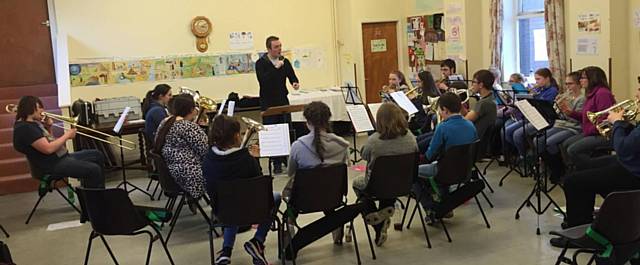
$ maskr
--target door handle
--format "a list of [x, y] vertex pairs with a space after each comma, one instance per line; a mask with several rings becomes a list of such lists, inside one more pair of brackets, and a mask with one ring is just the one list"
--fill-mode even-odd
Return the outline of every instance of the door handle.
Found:
[[50, 21], [48, 20], [41, 22], [41, 25], [43, 25], [47, 27], [50, 27]]

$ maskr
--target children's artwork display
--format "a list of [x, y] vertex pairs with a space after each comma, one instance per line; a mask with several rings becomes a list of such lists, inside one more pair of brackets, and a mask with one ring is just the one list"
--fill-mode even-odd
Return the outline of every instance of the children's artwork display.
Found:
[[[119, 84], [124, 84], [136, 82], [169, 80], [193, 78], [201, 78], [255, 73], [255, 63], [265, 52], [247, 52], [244, 53], [168, 56], [149, 58], [140, 58], [122, 59], [116, 58], [110, 59], [86, 59], [69, 64], [71, 87]], [[290, 60], [295, 69], [318, 69], [324, 67], [324, 52], [318, 48], [299, 48], [292, 50], [283, 51], [283, 56]]]

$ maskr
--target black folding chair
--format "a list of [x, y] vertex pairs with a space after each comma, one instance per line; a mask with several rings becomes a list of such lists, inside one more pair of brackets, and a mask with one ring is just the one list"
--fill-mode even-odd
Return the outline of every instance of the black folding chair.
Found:
[[[480, 141], [476, 141], [473, 145], [472, 148], [473, 166], [471, 170], [471, 179], [476, 180], [482, 180], [489, 189], [490, 193], [494, 193], [494, 191], [490, 185], [484, 174], [482, 173], [477, 165], [477, 162], [482, 159], [482, 158], [486, 152], [488, 141], [487, 139], [481, 139]], [[494, 208], [493, 204], [482, 189], [481, 194], [487, 202], [491, 208]], [[485, 133], [484, 138], [487, 138], [488, 133]]]
[[[362, 191], [362, 195], [358, 201], [370, 200], [374, 201], [382, 199], [394, 199], [405, 196], [411, 198], [411, 188], [413, 181], [417, 176], [417, 170], [419, 158], [418, 152], [399, 155], [381, 156], [376, 158], [370, 173], [366, 189]], [[363, 221], [365, 224], [367, 234], [373, 258], [375, 259], [375, 253], [369, 230], [363, 215]], [[427, 247], [431, 249], [431, 244], [425, 224], [423, 221], [423, 230], [427, 243]], [[405, 209], [409, 207], [410, 200], [408, 198]], [[398, 229], [397, 223], [394, 228], [400, 231], [402, 226]], [[422, 210], [419, 215], [422, 216]], [[402, 222], [404, 224], [404, 215]]]
[[215, 212], [212, 211], [211, 219], [217, 218], [220, 223], [211, 223], [209, 227], [209, 236], [211, 264], [215, 265], [215, 258], [213, 232], [216, 227], [224, 227], [225, 225], [242, 226], [249, 226], [253, 224], [258, 224], [273, 220], [274, 224], [274, 228], [278, 231], [278, 238], [280, 238], [280, 223], [276, 215], [277, 211], [274, 207], [272, 180], [271, 176], [260, 176], [258, 177], [216, 182], [212, 200]]
[[9, 234], [1, 224], [0, 223], [0, 228], [7, 238], [11, 237], [10, 236]]
[[[419, 181], [422, 195], [426, 194], [426, 189], [431, 189], [441, 187], [457, 186], [456, 190], [446, 195], [440, 196], [440, 202], [436, 203], [433, 212], [433, 218], [439, 221], [443, 228], [449, 242], [452, 242], [450, 235], [443, 220], [447, 214], [470, 199], [474, 198], [488, 229], [490, 225], [487, 219], [481, 204], [477, 198], [477, 194], [481, 193], [485, 186], [483, 181], [471, 179], [471, 170], [474, 162], [473, 151], [473, 146], [475, 143], [470, 144], [453, 146], [448, 149], [438, 161], [437, 167], [438, 173], [432, 180], [424, 176], [418, 176], [423, 181]], [[414, 209], [407, 225], [408, 229], [415, 215], [416, 210], [420, 210], [419, 203], [423, 197], [418, 197]], [[406, 217], [408, 206], [404, 213]], [[439, 186], [434, 188], [432, 184]], [[424, 221], [422, 215], [420, 221]]]
[[[154, 180], [156, 183], [154, 190], [150, 197], [154, 198], [160, 184], [159, 179], [159, 174], [157, 168], [155, 165], [154, 160], [149, 153], [153, 150], [153, 145], [154, 141], [147, 136], [144, 132], [142, 128], [138, 132], [139, 137], [144, 140], [144, 148], [146, 156], [146, 165], [147, 175], [149, 179], [148, 185], [147, 185], [146, 189], [149, 193]], [[160, 199], [162, 192], [158, 196], [157, 200], [161, 200]]]
[[[169, 231], [166, 237], [166, 241], [168, 242], [183, 208], [186, 203], [187, 205], [187, 200], [194, 201], [197, 207], [199, 212], [209, 226], [212, 222], [208, 215], [200, 205], [197, 200], [193, 198], [178, 185], [170, 174], [169, 170], [161, 155], [160, 155], [150, 150], [149, 155], [153, 160], [158, 172], [158, 177], [161, 188], [163, 192], [168, 199], [165, 208], [168, 211], [172, 212], [172, 218], [169, 225], [170, 227]], [[210, 202], [204, 194], [203, 199], [210, 205]], [[177, 210], [173, 211], [176, 201], [178, 201]], [[216, 235], [219, 236], [219, 235], [216, 231]]]
[[[353, 226], [353, 221], [362, 210], [363, 204], [347, 205], [348, 181], [346, 164], [336, 164], [334, 165], [320, 166], [309, 169], [297, 169], [291, 192], [291, 197], [287, 202], [287, 211], [282, 214], [283, 225], [288, 223], [289, 219], [301, 214], [324, 212], [325, 216], [300, 229], [289, 243], [287, 248], [283, 248], [285, 257], [290, 258], [295, 265], [298, 251], [304, 247], [336, 229], [343, 227], [345, 223], [350, 223], [351, 227], [350, 232], [353, 238], [358, 265], [361, 261], [357, 240]], [[284, 235], [290, 235], [291, 231], [286, 230]], [[285, 242], [278, 244], [283, 246]], [[284, 225], [283, 229], [289, 227]]]
[[[24, 224], [29, 224], [29, 223], [37, 208], [45, 196], [50, 192], [56, 191], [71, 207], [79, 213], [82, 212], [74, 205], [74, 198], [76, 193], [75, 189], [71, 186], [64, 176], [60, 176], [47, 174], [42, 173], [37, 170], [29, 160], [29, 164], [32, 177], [40, 182], [38, 191], [39, 197], [37, 201], [33, 207]], [[60, 182], [64, 184], [67, 188], [68, 196], [63, 193], [58, 186]]]
[[[592, 223], [571, 228], [560, 231], [553, 231], [549, 234], [568, 239], [566, 244], [559, 256], [555, 264], [557, 265], [562, 263], [573, 264], [577, 265], [577, 257], [582, 253], [588, 253], [592, 254], [588, 264], [592, 264], [593, 260], [597, 260], [599, 264], [624, 264], [640, 252], [640, 190], [633, 191], [615, 192], [608, 195], [605, 199]], [[574, 245], [580, 248], [574, 252], [572, 259], [565, 257], [569, 245]]]
[[[79, 197], [84, 213], [85, 211], [93, 229], [90, 233], [84, 265], [88, 264], [92, 242], [96, 237], [100, 237], [115, 264], [119, 264], [113, 253], [104, 236], [133, 236], [143, 234], [149, 235], [149, 244], [145, 264], [149, 264], [153, 242], [159, 239], [171, 264], [175, 264], [167, 248], [166, 243], [158, 229], [157, 229], [150, 216], [160, 216], [166, 213], [164, 209], [148, 207], [134, 206], [129, 197], [127, 192], [121, 189], [90, 189], [78, 188]], [[155, 232], [155, 235], [144, 228], [149, 227]], [[166, 214], [165, 218], [171, 216]]]

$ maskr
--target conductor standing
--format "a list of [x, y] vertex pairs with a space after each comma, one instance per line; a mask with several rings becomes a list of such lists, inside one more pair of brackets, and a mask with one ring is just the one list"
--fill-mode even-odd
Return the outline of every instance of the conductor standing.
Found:
[[[288, 79], [294, 89], [299, 89], [299, 81], [289, 60], [282, 56], [282, 45], [278, 37], [270, 36], [266, 40], [267, 53], [260, 58], [255, 65], [256, 73], [260, 88], [260, 99], [261, 111], [264, 111], [271, 107], [290, 105], [287, 97], [288, 91], [286, 84], [286, 79]], [[292, 120], [290, 114], [263, 117], [263, 124], [271, 124], [288, 123]], [[282, 166], [286, 161], [285, 157], [277, 157], [272, 160], [274, 165], [274, 173], [278, 174], [282, 172]]]

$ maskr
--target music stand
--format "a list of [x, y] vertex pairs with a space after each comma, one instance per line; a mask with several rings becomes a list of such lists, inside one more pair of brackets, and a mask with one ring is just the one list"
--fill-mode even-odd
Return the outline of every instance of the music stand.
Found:
[[[122, 185], [125, 192], [130, 193], [137, 190], [150, 197], [153, 202], [154, 197], [148, 192], [135, 185], [127, 180], [126, 169], [124, 157], [123, 139], [122, 130], [126, 122], [126, 118], [128, 114], [130, 107], [126, 107], [115, 126], [114, 125], [113, 131], [118, 138], [120, 146], [120, 155], [122, 174], [123, 180], [115, 187], [120, 188]], [[130, 190], [128, 190], [127, 186], [131, 186], [133, 188]]]
[[[295, 105], [289, 105], [270, 107], [266, 109], [267, 110], [261, 112], [261, 116], [262, 118], [266, 117], [283, 115], [303, 111], [306, 104], [299, 104]], [[269, 157], [269, 163], [268, 161], [269, 167], [269, 175], [272, 175], [272, 157]], [[292, 139], [296, 139], [295, 130], [293, 130], [294, 136]], [[290, 134], [292, 130], [290, 126]], [[291, 123], [291, 120], [286, 122]]]
[[[537, 163], [534, 163], [534, 166], [532, 174], [535, 180], [535, 184], [530, 194], [523, 202], [516, 212], [515, 219], [518, 220], [520, 216], [520, 211], [526, 206], [530, 206], [537, 215], [537, 225], [536, 234], [540, 236], [540, 215], [544, 214], [549, 207], [553, 205], [558, 209], [562, 215], [566, 217], [566, 214], [562, 211], [560, 207], [550, 195], [547, 187], [548, 183], [546, 167], [541, 173], [541, 163], [540, 148], [544, 148], [534, 143], [534, 150]], [[546, 143], [547, 138], [547, 130], [552, 127], [556, 119], [558, 118], [551, 102], [545, 100], [531, 99], [526, 100], [539, 112], [549, 125], [543, 128], [538, 128], [534, 140], [542, 136]], [[547, 204], [543, 209], [542, 204], [542, 198], [544, 195], [548, 200]], [[535, 195], [536, 203], [531, 201]], [[526, 172], [526, 164], [525, 166], [525, 174]], [[525, 122], [528, 119], [524, 118]], [[526, 132], [523, 136], [526, 137]]]
[[[363, 102], [357, 86], [353, 86], [349, 83], [346, 84], [348, 85], [340, 87], [344, 98], [345, 104], [358, 105], [363, 105], [367, 111], [369, 115], [370, 120], [373, 121], [371, 112], [368, 105]], [[354, 165], [359, 162], [362, 161], [361, 152], [357, 147], [357, 133], [355, 127], [353, 127], [353, 121], [352, 126], [354, 130], [353, 137], [353, 147], [350, 147], [349, 153], [354, 155], [351, 161]], [[352, 118], [349, 116], [350, 120]], [[358, 159], [358, 154], [360, 156]]]

